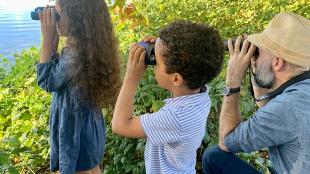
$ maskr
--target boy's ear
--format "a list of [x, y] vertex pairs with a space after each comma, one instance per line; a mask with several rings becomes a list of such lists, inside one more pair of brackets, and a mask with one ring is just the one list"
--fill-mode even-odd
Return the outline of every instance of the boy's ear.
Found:
[[178, 87], [182, 85], [183, 83], [183, 77], [178, 73], [174, 73], [172, 74], [171, 75], [171, 79], [170, 79], [172, 84], [174, 87]]

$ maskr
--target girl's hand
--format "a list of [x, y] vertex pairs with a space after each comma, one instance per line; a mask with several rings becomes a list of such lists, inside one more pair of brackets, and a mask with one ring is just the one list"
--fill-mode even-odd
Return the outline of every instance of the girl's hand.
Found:
[[54, 44], [55, 40], [57, 36], [56, 23], [52, 17], [52, 13], [54, 13], [55, 8], [51, 8], [48, 6], [46, 6], [43, 11], [44, 12], [38, 11], [41, 25], [42, 40], [42, 44], [45, 45], [47, 45], [52, 47]]
[[133, 81], [138, 82], [144, 73], [147, 67], [144, 61], [146, 53], [145, 48], [137, 44], [134, 44], [131, 48], [129, 52], [128, 62], [127, 64], [126, 77], [132, 79], [130, 80], [135, 80]]
[[40, 63], [44, 63], [49, 62], [52, 56], [53, 49], [55, 49], [56, 45], [53, 44], [57, 44], [57, 48], [58, 46], [57, 34], [55, 21], [52, 18], [51, 12], [52, 13], [54, 13], [55, 8], [51, 8], [48, 6], [45, 7], [43, 11], [44, 12], [38, 11], [41, 25], [42, 41], [42, 49], [40, 55]]

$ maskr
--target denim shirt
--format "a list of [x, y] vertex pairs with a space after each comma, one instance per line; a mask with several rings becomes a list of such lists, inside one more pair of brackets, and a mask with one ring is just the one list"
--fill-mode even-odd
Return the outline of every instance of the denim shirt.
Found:
[[86, 102], [81, 106], [78, 105], [75, 97], [79, 92], [69, 85], [70, 79], [69, 70], [72, 64], [72, 57], [68, 52], [64, 52], [60, 59], [53, 57], [48, 63], [39, 63], [37, 66], [37, 77], [38, 85], [47, 92], [52, 92], [53, 96], [50, 112], [49, 122], [50, 134], [50, 168], [52, 172], [59, 170], [60, 173], [68, 174], [72, 174], [77, 171], [82, 171], [91, 169], [98, 165], [101, 161], [104, 153], [105, 135], [105, 125], [103, 116], [100, 108], [95, 107]]
[[280, 174], [305, 174], [310, 172], [310, 92], [310, 79], [306, 79], [289, 87], [281, 94], [271, 100], [256, 112], [255, 112], [253, 116], [246, 121], [243, 122], [225, 138], [225, 144], [231, 152], [249, 152], [258, 150], [264, 148], [268, 148], [269, 152], [269, 156], [275, 170]]

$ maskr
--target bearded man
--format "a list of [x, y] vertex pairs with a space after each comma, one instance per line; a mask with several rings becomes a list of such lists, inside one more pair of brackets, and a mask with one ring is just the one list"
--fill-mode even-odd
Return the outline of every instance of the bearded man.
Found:
[[[296, 14], [283, 12], [274, 17], [263, 32], [247, 36], [242, 45], [241, 44], [243, 37], [238, 37], [233, 46], [231, 39], [228, 40], [228, 45], [230, 57], [227, 68], [226, 84], [224, 98], [220, 115], [219, 126], [219, 146], [213, 147], [206, 150], [203, 157], [203, 169], [205, 174], [252, 174], [256, 174], [260, 172], [258, 171], [235, 155], [235, 153], [242, 152], [250, 152], [266, 148], [269, 150], [269, 158], [272, 163], [270, 173], [285, 174], [304, 174], [310, 172], [310, 77], [309, 69], [310, 65], [310, 21], [302, 16]], [[252, 83], [256, 101], [259, 108], [248, 120], [242, 122], [239, 106], [240, 95], [239, 93], [242, 80], [249, 66], [253, 74], [252, 79]], [[253, 53], [258, 49], [258, 54]]]

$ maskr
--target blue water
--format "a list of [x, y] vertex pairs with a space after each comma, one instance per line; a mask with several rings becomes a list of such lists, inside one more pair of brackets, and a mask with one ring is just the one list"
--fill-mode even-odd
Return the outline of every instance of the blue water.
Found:
[[41, 6], [48, 3], [48, 1], [40, 0], [0, 0], [0, 54], [4, 57], [9, 59], [9, 61], [14, 62], [14, 58], [13, 54], [19, 52], [23, 49], [26, 49], [32, 46], [40, 46], [40, 40], [41, 36], [40, 27], [39, 21], [35, 21], [31, 20], [30, 13], [36, 6]]

